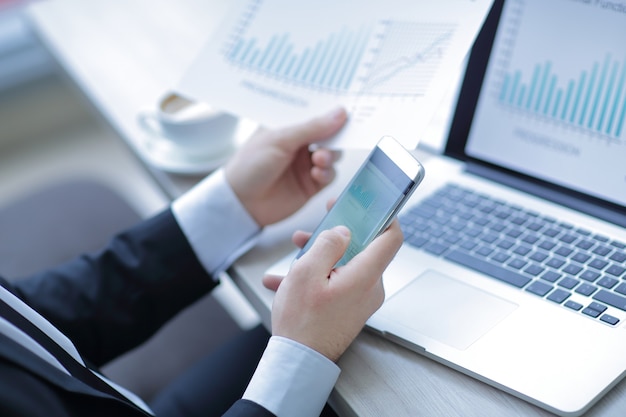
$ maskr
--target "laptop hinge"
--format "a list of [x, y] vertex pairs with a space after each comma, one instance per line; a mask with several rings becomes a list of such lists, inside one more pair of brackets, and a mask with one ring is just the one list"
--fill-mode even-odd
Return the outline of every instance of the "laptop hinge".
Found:
[[601, 200], [578, 193], [567, 191], [559, 187], [530, 177], [526, 177], [515, 174], [509, 173], [499, 168], [495, 168], [479, 163], [472, 161], [467, 161], [466, 169], [469, 173], [492, 180], [518, 190], [523, 191], [544, 199], [598, 218], [622, 227], [626, 227], [626, 213], [624, 208]]

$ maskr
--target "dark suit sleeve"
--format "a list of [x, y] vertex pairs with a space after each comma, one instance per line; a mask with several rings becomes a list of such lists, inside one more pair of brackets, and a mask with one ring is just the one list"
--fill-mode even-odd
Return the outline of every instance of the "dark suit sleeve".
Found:
[[242, 399], [236, 402], [222, 417], [275, 417], [275, 415], [266, 409], [255, 403], [251, 401], [245, 400]]
[[169, 209], [114, 237], [102, 251], [92, 254], [87, 254], [55, 268], [15, 283], [8, 288], [53, 323], [73, 341], [84, 357], [97, 365], [101, 365], [140, 344], [160, 328], [164, 322], [208, 292], [215, 286], [215, 281], [208, 275], [199, 262]]

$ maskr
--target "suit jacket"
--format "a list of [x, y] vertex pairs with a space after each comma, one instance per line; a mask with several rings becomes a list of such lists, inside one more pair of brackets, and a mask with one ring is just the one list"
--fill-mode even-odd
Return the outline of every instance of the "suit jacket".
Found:
[[[160, 328], [167, 320], [211, 290], [216, 284], [200, 264], [170, 210], [166, 211], [118, 235], [100, 252], [86, 255], [34, 276], [12, 283], [0, 278], [0, 283], [36, 310], [70, 338], [85, 359], [97, 367], [144, 342]], [[0, 416], [50, 417], [91, 416], [145, 417], [145, 413], [128, 401], [118, 399], [60, 371], [6, 336], [0, 334]], [[240, 400], [227, 412], [228, 417], [243, 416], [272, 416], [267, 410], [250, 401]]]

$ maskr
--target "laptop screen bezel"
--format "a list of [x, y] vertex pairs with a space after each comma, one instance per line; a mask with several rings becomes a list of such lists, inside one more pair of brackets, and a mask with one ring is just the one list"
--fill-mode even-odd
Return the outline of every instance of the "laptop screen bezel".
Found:
[[512, 187], [604, 220], [626, 228], [626, 208], [622, 206], [527, 175], [519, 173], [468, 155], [465, 150], [484, 77], [504, 4], [504, 0], [495, 0], [482, 28], [477, 37], [470, 53], [448, 132], [444, 153], [447, 156], [466, 162], [468, 171], [478, 175], [498, 181]]

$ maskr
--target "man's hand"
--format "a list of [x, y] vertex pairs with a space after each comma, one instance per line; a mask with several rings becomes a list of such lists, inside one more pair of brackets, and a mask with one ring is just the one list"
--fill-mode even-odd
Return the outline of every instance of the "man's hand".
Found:
[[323, 141], [335, 135], [345, 124], [347, 115], [344, 109], [339, 108], [303, 124], [279, 130], [259, 130], [233, 157], [226, 166], [225, 173], [226, 179], [248, 212], [261, 227], [274, 223], [285, 218], [298, 210], [315, 194], [332, 181], [335, 176], [334, 163], [337, 158], [337, 154], [327, 149], [320, 148], [311, 153], [309, 145]]
[[[272, 307], [272, 334], [289, 338], [310, 347], [332, 360], [337, 361], [363, 327], [368, 318], [381, 306], [384, 300], [384, 289], [382, 283], [382, 274], [401, 246], [403, 237], [398, 223], [395, 219], [391, 226], [344, 266], [332, 268], [343, 255], [348, 246], [350, 235], [349, 230], [342, 225], [321, 233], [307, 253], [294, 262], [288, 275], [284, 278], [273, 276], [264, 276], [264, 286], [277, 291]], [[295, 233], [294, 240], [300, 247], [307, 241], [307, 234]]]

